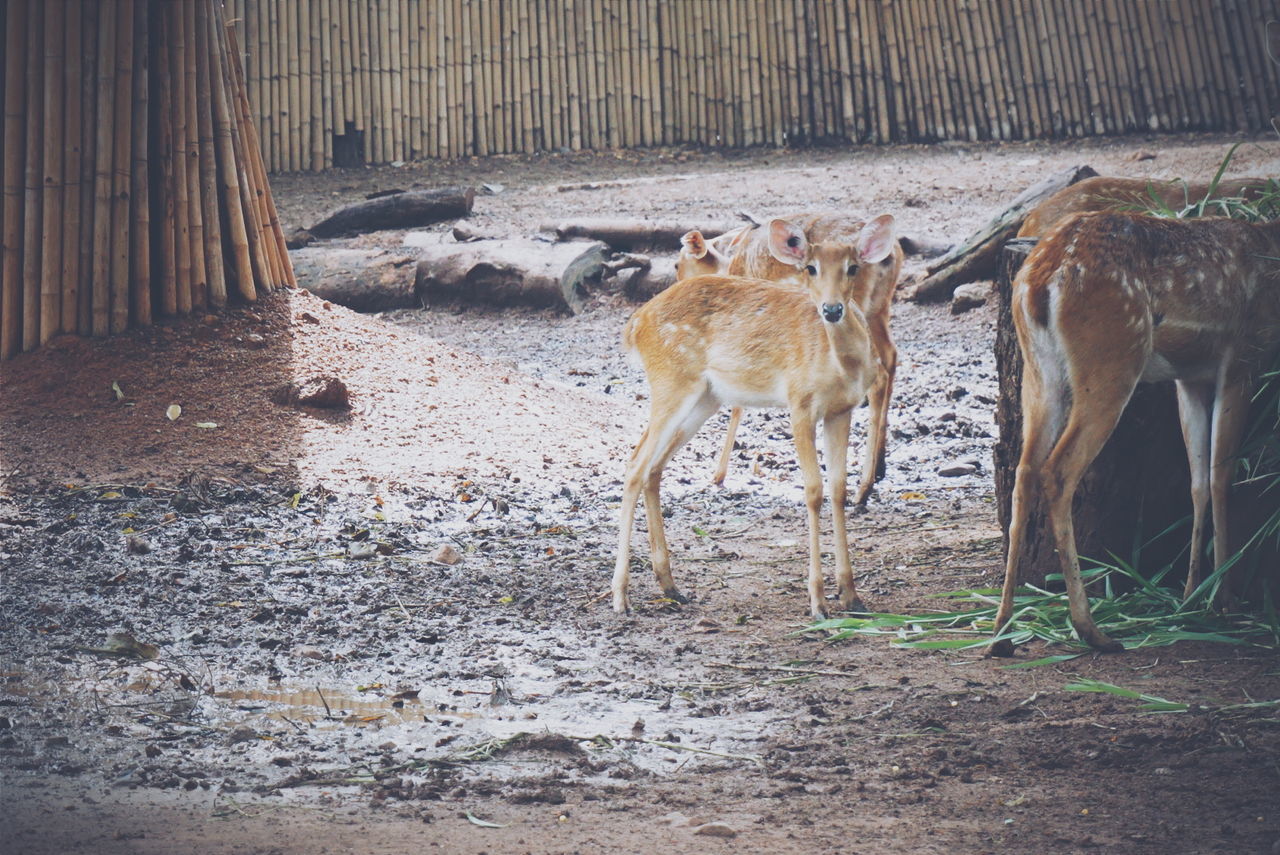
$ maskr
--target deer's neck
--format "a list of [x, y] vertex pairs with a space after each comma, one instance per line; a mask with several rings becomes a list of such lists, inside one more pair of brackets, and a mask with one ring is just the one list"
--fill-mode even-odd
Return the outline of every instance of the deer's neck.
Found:
[[847, 303], [845, 314], [838, 323], [822, 322], [832, 360], [841, 371], [853, 378], [859, 377], [867, 371], [870, 357], [869, 337], [865, 322], [860, 312], [852, 303]]

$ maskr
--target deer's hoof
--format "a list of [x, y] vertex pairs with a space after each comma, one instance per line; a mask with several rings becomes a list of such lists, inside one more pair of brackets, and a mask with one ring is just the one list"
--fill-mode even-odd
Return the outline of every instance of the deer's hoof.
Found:
[[663, 591], [663, 597], [677, 604], [684, 605], [690, 602], [689, 598], [681, 593], [677, 589], [673, 588], [672, 589]]

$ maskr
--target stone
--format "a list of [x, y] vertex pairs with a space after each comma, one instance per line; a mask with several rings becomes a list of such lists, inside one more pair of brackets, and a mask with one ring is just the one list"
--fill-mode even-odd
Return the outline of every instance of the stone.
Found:
[[974, 474], [977, 470], [977, 467], [971, 463], [953, 463], [939, 469], [937, 475], [944, 477], [960, 477]]
[[738, 835], [738, 831], [727, 823], [721, 822], [711, 822], [698, 826], [691, 832], [695, 835], [716, 837], [723, 838], [733, 838]]
[[463, 557], [452, 545], [446, 543], [441, 545], [432, 556], [432, 561], [436, 563], [450, 566], [455, 565], [462, 561]]
[[990, 295], [991, 288], [989, 282], [981, 281], [962, 284], [954, 290], [951, 306], [951, 314], [957, 315], [985, 305]]

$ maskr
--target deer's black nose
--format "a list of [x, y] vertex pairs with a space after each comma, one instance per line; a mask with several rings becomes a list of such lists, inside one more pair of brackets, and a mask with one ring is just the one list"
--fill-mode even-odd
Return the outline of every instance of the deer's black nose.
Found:
[[832, 323], [836, 323], [840, 321], [844, 313], [844, 305], [841, 303], [823, 303], [821, 307], [821, 313], [825, 320]]

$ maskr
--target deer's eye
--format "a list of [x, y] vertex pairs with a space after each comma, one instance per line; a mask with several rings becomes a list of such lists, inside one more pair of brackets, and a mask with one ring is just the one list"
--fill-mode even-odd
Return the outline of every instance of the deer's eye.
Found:
[[814, 265], [810, 264], [805, 266], [804, 270], [808, 275], [813, 276], [817, 274], [817, 270]]
[[856, 276], [859, 270], [859, 265], [855, 264], [850, 264], [847, 269], [847, 276], [852, 277]]

